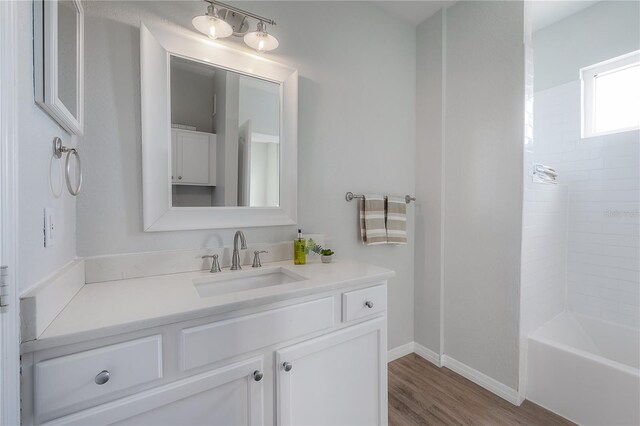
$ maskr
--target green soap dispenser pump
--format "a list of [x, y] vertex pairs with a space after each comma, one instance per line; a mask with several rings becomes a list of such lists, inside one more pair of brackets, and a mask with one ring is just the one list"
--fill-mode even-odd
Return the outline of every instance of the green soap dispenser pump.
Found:
[[298, 238], [294, 242], [294, 265], [302, 265], [306, 264], [306, 240], [302, 239], [301, 229], [298, 229]]

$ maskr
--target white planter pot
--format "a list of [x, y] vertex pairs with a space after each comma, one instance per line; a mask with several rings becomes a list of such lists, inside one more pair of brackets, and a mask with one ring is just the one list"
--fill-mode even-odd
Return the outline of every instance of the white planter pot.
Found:
[[328, 256], [322, 255], [321, 258], [322, 263], [331, 263], [333, 255]]

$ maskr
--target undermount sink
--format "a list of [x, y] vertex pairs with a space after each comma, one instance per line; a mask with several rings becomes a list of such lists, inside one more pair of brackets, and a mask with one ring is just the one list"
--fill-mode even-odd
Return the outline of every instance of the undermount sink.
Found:
[[208, 297], [237, 292], [296, 282], [308, 279], [281, 267], [252, 270], [240, 271], [231, 271], [208, 277], [194, 280], [194, 285], [200, 297]]

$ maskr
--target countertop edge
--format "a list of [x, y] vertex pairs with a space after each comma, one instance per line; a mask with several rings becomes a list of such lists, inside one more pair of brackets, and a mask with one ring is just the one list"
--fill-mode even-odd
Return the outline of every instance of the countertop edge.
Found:
[[313, 288], [303, 288], [278, 294], [229, 303], [222, 305], [202, 308], [145, 319], [99, 328], [84, 330], [80, 332], [36, 339], [22, 342], [20, 352], [26, 354], [47, 349], [116, 336], [142, 330], [231, 312], [237, 310], [256, 307], [298, 298], [357, 286], [378, 281], [385, 281], [395, 276], [395, 271], [382, 268], [382, 272], [359, 277], [336, 281]]

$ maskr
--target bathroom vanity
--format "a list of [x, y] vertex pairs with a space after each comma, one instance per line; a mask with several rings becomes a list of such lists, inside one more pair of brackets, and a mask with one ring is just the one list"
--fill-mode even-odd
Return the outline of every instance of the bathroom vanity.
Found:
[[387, 420], [386, 325], [386, 281], [394, 272], [370, 265], [346, 261], [327, 265], [318, 263], [296, 266], [289, 261], [269, 263], [260, 268], [218, 272], [198, 271], [85, 284], [39, 337], [23, 344], [23, 425], [49, 424], [225, 424], [385, 424]]

